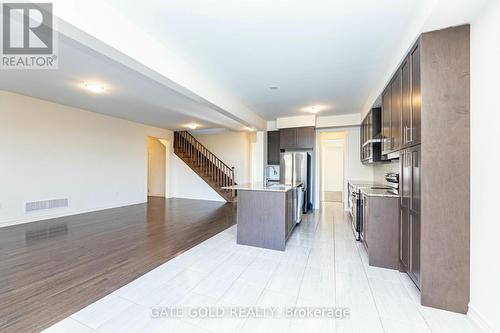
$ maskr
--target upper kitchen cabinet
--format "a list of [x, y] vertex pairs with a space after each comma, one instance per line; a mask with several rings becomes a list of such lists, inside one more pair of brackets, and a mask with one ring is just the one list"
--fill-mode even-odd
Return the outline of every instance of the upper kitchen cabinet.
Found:
[[381, 108], [372, 108], [368, 113], [364, 119], [361, 124], [360, 131], [360, 141], [361, 145], [360, 156], [362, 163], [371, 163], [381, 161], [381, 112], [382, 112]]
[[280, 132], [278, 131], [268, 131], [267, 134], [268, 149], [267, 150], [267, 164], [272, 165], [279, 165], [280, 163]]
[[302, 149], [313, 149], [314, 145], [315, 137], [315, 128], [313, 127], [300, 127], [296, 129], [297, 131], [297, 148]]
[[407, 136], [408, 144], [416, 144], [420, 143], [421, 133], [421, 88], [420, 84], [421, 80], [420, 63], [420, 48], [418, 43], [413, 49], [410, 55], [411, 73], [410, 100], [411, 107], [409, 109], [410, 115], [409, 117], [411, 121], [407, 130], [408, 132]]
[[390, 159], [395, 158], [399, 156], [397, 152], [402, 148], [412, 146], [420, 143], [420, 127], [421, 101], [420, 82], [421, 78], [420, 67], [420, 48], [418, 42], [412, 49], [410, 53], [403, 61], [400, 68], [396, 72], [382, 95], [383, 107], [382, 115], [383, 127], [383, 135], [382, 154]]
[[280, 135], [280, 148], [283, 149], [291, 148], [295, 148], [297, 143], [296, 139], [297, 135], [297, 129], [295, 128], [287, 128], [285, 129], [280, 129], [279, 133]]
[[308, 127], [290, 128], [280, 129], [280, 149], [314, 149], [315, 133], [315, 128], [311, 126], [312, 127]]
[[401, 67], [402, 85], [402, 117], [401, 121], [402, 127], [402, 140], [401, 144], [403, 147], [409, 144], [410, 140], [409, 132], [408, 132], [411, 127], [412, 120], [411, 119], [411, 76], [410, 74], [411, 68], [409, 57], [406, 57]]
[[401, 70], [398, 70], [395, 75], [393, 80], [391, 84], [391, 144], [390, 151], [392, 152], [399, 151], [401, 144], [401, 129], [402, 95]]
[[398, 152], [401, 145], [401, 128], [402, 106], [402, 74], [400, 69], [398, 69], [391, 80], [389, 85], [386, 88], [382, 96], [382, 154], [389, 159], [396, 158], [399, 156]]
[[420, 142], [420, 122], [421, 105], [420, 82], [421, 78], [420, 67], [420, 50], [418, 42], [412, 49], [410, 53], [403, 63], [402, 68], [402, 96], [403, 100], [402, 111], [402, 123], [401, 127], [402, 135], [402, 147], [407, 147], [419, 144]]
[[389, 85], [385, 90], [382, 96], [382, 154], [387, 155], [391, 150], [391, 88]]

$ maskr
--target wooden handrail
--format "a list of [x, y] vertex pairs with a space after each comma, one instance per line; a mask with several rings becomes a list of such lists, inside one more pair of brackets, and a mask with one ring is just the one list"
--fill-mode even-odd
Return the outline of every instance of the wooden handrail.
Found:
[[228, 169], [230, 169], [232, 168], [227, 165], [214, 154], [211, 152], [202, 144], [192, 135], [187, 131], [178, 131], [177, 133], [188, 138], [190, 139], [188, 140], [194, 141], [196, 144], [197, 145], [210, 154], [223, 166]]

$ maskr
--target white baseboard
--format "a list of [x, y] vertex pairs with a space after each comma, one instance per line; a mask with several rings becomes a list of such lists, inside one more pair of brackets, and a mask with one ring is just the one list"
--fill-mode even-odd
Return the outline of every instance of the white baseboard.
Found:
[[493, 329], [487, 322], [484, 318], [473, 306], [469, 304], [469, 307], [467, 315], [473, 322], [482, 332], [489, 333], [496, 333]]
[[16, 219], [0, 221], [0, 228], [15, 225], [45, 220], [75, 215], [109, 209], [122, 207], [131, 205], [140, 204], [147, 202], [147, 200], [139, 200], [141, 201], [126, 202], [96, 207], [81, 210], [73, 211], [68, 211], [56, 212], [54, 211], [50, 213], [42, 215], [32, 216]]

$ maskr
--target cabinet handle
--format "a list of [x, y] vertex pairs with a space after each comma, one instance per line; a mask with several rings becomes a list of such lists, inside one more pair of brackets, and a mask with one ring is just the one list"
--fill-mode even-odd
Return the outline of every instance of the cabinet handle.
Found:
[[[413, 133], [414, 127], [407, 127], [406, 131], [407, 132], [410, 131], [409, 133], [410, 133], [409, 137], [412, 138], [407, 142], [412, 143], [414, 141], [413, 138]], [[408, 138], [408, 133], [407, 133], [406, 134]]]

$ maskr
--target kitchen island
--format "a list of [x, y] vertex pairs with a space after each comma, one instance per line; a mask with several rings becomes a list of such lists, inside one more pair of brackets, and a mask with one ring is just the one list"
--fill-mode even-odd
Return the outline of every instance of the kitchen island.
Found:
[[294, 193], [297, 186], [279, 184], [271, 185], [260, 183], [237, 185], [223, 188], [238, 191], [237, 202], [237, 244], [247, 245], [269, 249], [284, 251], [286, 242], [292, 231], [296, 223], [294, 208], [296, 208], [294, 201], [296, 197]]

